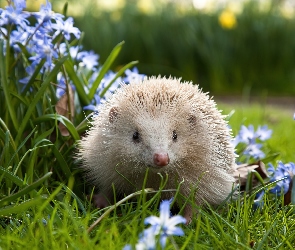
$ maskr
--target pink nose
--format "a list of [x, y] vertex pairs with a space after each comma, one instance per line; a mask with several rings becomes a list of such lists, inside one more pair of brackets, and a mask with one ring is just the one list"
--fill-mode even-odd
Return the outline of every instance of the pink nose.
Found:
[[155, 153], [153, 157], [154, 164], [160, 167], [162, 167], [168, 165], [170, 160], [168, 154], [166, 153]]

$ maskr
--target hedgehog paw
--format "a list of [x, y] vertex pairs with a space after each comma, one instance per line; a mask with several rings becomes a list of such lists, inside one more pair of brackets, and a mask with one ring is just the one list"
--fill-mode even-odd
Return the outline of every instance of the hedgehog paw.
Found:
[[110, 205], [110, 203], [107, 198], [103, 193], [98, 193], [100, 194], [96, 194], [92, 196], [92, 201], [94, 205], [98, 208], [104, 208]]

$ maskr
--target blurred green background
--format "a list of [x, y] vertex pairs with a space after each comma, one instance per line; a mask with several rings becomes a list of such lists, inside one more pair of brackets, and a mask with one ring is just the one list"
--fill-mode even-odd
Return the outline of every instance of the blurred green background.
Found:
[[[274, 96], [278, 95], [291, 96], [295, 94], [295, 28], [294, 1], [272, 0], [255, 0], [251, 1], [233, 0], [144, 0], [69, 0], [68, 15], [74, 17], [76, 26], [80, 28], [85, 34], [83, 42], [86, 49], [93, 50], [100, 55], [100, 61], [104, 62], [113, 47], [122, 40], [126, 42], [115, 64], [119, 67], [133, 60], [139, 60], [138, 68], [140, 72], [149, 75], [170, 75], [175, 76], [198, 83], [204, 90], [216, 95], [240, 95], [246, 92], [253, 96]], [[53, 0], [53, 9], [60, 12], [65, 2], [65, 0]]]

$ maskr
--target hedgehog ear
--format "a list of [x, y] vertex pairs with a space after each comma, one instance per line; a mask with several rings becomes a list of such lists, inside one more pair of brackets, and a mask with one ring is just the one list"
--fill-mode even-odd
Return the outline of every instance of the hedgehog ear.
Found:
[[109, 122], [112, 123], [114, 122], [117, 117], [119, 112], [118, 113], [118, 108], [116, 107], [112, 107], [109, 112]]
[[197, 119], [195, 115], [190, 114], [187, 119], [190, 124], [192, 125], [196, 125]]

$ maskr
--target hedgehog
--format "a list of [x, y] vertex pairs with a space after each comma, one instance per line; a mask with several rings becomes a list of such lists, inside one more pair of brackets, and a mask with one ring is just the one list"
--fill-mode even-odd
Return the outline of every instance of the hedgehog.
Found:
[[[216, 205], [222, 203], [232, 192], [234, 183], [235, 159], [234, 149], [231, 143], [232, 138], [230, 130], [221, 112], [217, 108], [215, 102], [195, 84], [171, 77], [152, 76], [129, 84], [122, 84], [108, 100], [99, 106], [98, 115], [94, 117], [90, 128], [79, 143], [78, 156], [81, 160], [83, 169], [86, 177], [99, 191], [94, 200], [95, 205], [100, 208], [106, 207], [114, 202], [113, 185], [117, 194], [127, 195], [137, 190], [141, 190], [148, 169], [148, 175], [146, 181], [146, 187], [158, 190], [161, 180], [159, 173], [163, 176], [169, 175], [165, 189], [176, 189], [176, 183], [183, 182], [180, 187], [181, 197], [189, 197], [195, 186], [194, 197], [195, 204], [199, 206], [206, 204]], [[195, 213], [193, 207], [187, 203], [184, 209], [184, 216], [189, 223]], [[172, 198], [175, 193], [168, 192], [163, 192], [163, 198]]]

